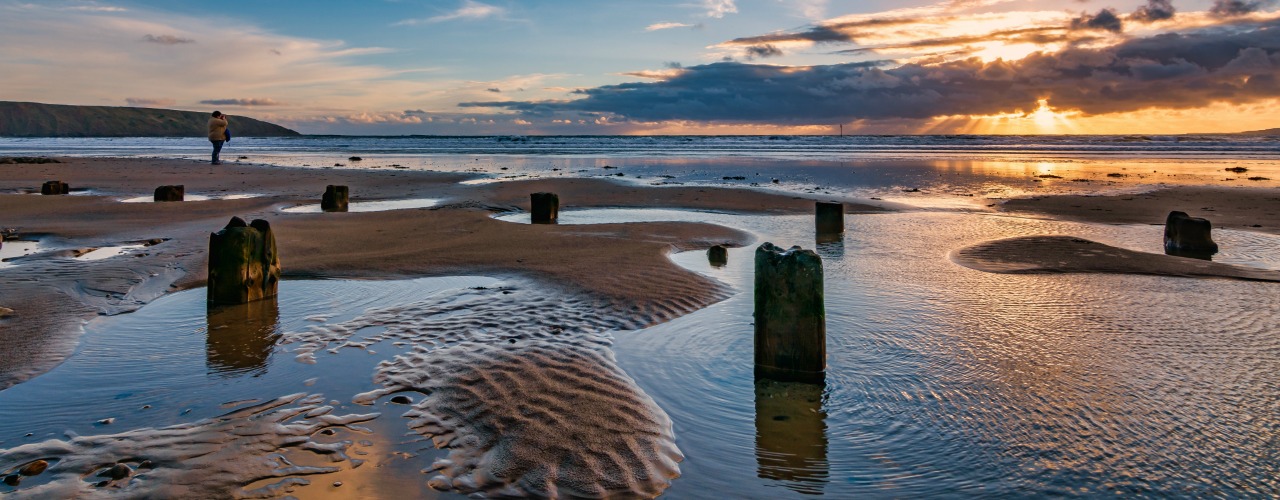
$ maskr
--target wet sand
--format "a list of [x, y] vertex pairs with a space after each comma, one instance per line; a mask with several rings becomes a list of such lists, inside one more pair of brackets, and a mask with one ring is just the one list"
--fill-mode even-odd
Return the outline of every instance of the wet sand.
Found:
[[[519, 181], [471, 186], [458, 184], [467, 174], [409, 171], [295, 168], [229, 164], [218, 166], [184, 160], [62, 158], [63, 164], [0, 165], [0, 194], [0, 218], [0, 227], [16, 228], [19, 239], [39, 239], [56, 249], [21, 259], [21, 265], [0, 272], [0, 306], [15, 311], [0, 322], [0, 389], [49, 370], [72, 352], [82, 323], [97, 314], [116, 314], [134, 310], [166, 292], [204, 285], [207, 234], [221, 228], [231, 216], [268, 219], [277, 230], [286, 278], [317, 277], [393, 278], [471, 272], [533, 276], [658, 320], [702, 307], [723, 297], [724, 290], [712, 280], [680, 269], [663, 256], [667, 251], [704, 248], [714, 244], [742, 245], [745, 233], [707, 224], [661, 223], [596, 226], [517, 226], [490, 219], [494, 212], [527, 209], [529, 192], [552, 191], [559, 193], [563, 210], [578, 207], [662, 207], [769, 213], [803, 213], [812, 210], [813, 199], [754, 190], [693, 187], [646, 187], [600, 179], [570, 179]], [[388, 212], [333, 214], [280, 214], [281, 207], [315, 202], [327, 184], [349, 184], [354, 201], [405, 198], [441, 198], [442, 207]], [[167, 203], [120, 203], [121, 199], [149, 196], [157, 185], [184, 184], [189, 195], [254, 194], [253, 198]], [[81, 249], [157, 240], [164, 241], [128, 255], [89, 264], [63, 257], [67, 249]], [[49, 196], [26, 194], [52, 178], [64, 181], [85, 195]], [[879, 206], [849, 204], [849, 211], [883, 211]]]
[[1121, 223], [1162, 224], [1170, 211], [1183, 211], [1194, 217], [1205, 218], [1212, 222], [1214, 229], [1226, 228], [1280, 234], [1280, 189], [1261, 188], [1195, 186], [1180, 186], [1158, 189], [1146, 193], [1099, 196], [1093, 195], [1073, 195], [1039, 196], [1009, 200], [998, 206], [1001, 211], [1016, 213], [1028, 213], [1062, 219], [1113, 224]]
[[1259, 281], [1280, 282], [1280, 272], [1219, 263], [1192, 258], [1133, 251], [1071, 236], [1029, 236], [991, 241], [957, 250], [951, 254], [954, 262], [970, 268], [995, 273], [1026, 274], [1059, 273], [1090, 273], [1135, 274], [1184, 277], [1213, 277]]

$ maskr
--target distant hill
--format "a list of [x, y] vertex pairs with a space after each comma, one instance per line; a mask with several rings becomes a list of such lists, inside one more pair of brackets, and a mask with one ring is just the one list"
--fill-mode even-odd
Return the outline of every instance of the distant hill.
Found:
[[[124, 107], [57, 105], [36, 103], [0, 101], [0, 136], [19, 137], [206, 137], [209, 113], [161, 109]], [[265, 137], [298, 136], [298, 132], [275, 124], [240, 116], [230, 115], [231, 129], [234, 137]]]

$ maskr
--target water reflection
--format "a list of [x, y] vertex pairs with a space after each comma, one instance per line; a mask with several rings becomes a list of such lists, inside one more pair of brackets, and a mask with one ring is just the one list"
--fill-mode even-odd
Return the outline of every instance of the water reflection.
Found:
[[271, 354], [280, 335], [278, 304], [276, 298], [272, 298], [236, 305], [210, 306], [207, 315], [206, 364], [209, 375], [221, 377], [258, 376], [264, 374]]
[[830, 234], [818, 233], [815, 239], [815, 252], [825, 260], [838, 260], [843, 258], [845, 254], [844, 233], [838, 233]]
[[757, 475], [761, 478], [784, 482], [786, 488], [804, 494], [821, 495], [829, 477], [827, 457], [826, 414], [822, 407], [825, 384], [811, 384], [780, 382], [758, 378], [755, 383], [755, 406]]

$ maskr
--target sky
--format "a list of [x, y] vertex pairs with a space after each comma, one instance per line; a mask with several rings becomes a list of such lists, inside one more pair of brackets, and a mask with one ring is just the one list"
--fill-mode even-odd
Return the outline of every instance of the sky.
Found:
[[205, 0], [0, 0], [0, 100], [213, 111], [268, 120], [311, 134], [391, 135], [694, 134], [1057, 134], [1159, 134], [1233, 132], [1280, 127], [1280, 9], [1275, 0], [862, 0], [704, 0], [604, 2], [584, 0]]

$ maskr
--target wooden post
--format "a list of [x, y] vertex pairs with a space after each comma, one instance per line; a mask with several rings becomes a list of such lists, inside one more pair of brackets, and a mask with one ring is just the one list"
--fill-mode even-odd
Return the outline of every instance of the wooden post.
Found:
[[531, 221], [535, 223], [548, 224], [556, 222], [558, 218], [559, 198], [555, 193], [541, 192], [531, 194]]
[[825, 311], [823, 289], [823, 275], [821, 258], [812, 251], [794, 247], [785, 251], [771, 243], [765, 243], [756, 250], [755, 271], [755, 376], [782, 381], [817, 383], [824, 380], [825, 362]]
[[184, 201], [185, 195], [185, 190], [184, 185], [163, 185], [165, 186], [160, 186], [155, 189], [153, 198], [155, 202], [161, 202]]
[[722, 245], [714, 245], [708, 249], [708, 259], [711, 265], [715, 267], [721, 267], [727, 264], [727, 248]]
[[258, 219], [247, 225], [238, 217], [233, 217], [226, 227], [219, 232], [211, 234], [208, 261], [208, 302], [214, 304], [240, 304], [276, 296], [281, 272], [274, 235], [267, 221]]
[[69, 194], [69, 185], [64, 182], [54, 180], [52, 181], [47, 181], [42, 185], [41, 192], [42, 195], [64, 195]]
[[1216, 253], [1219, 249], [1218, 245], [1212, 239], [1211, 235], [1212, 227], [1211, 222], [1203, 218], [1194, 218], [1181, 211], [1173, 211], [1167, 216], [1164, 234], [1164, 243], [1166, 254], [1202, 258], [1207, 258]]
[[326, 212], [347, 212], [349, 204], [349, 191], [348, 186], [340, 185], [328, 185], [325, 192], [322, 197], [321, 206], [322, 210]]
[[816, 202], [815, 209], [815, 214], [816, 232], [819, 234], [839, 234], [844, 232], [844, 207], [842, 203], [830, 202]]

